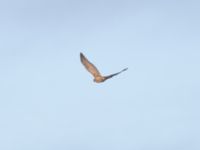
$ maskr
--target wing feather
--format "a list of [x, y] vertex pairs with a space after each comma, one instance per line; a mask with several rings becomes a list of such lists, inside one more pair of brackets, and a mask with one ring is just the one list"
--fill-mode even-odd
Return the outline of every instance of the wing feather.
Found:
[[119, 72], [106, 76], [105, 75], [105, 80], [109, 79], [127, 70], [129, 69], [127, 68], [124, 69]]
[[85, 67], [94, 77], [99, 76], [101, 76], [100, 72], [98, 70], [95, 66], [95, 65], [92, 64], [83, 54], [84, 53], [80, 53], [80, 58], [82, 63]]

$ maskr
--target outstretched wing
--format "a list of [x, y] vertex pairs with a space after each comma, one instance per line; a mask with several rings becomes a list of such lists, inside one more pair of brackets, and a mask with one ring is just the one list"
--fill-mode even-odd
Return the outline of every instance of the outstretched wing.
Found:
[[117, 75], [127, 70], [129, 68], [126, 68], [124, 69], [119, 72], [103, 77], [105, 78], [105, 80], [112, 78], [112, 77]]
[[94, 77], [98, 76], [102, 76], [101, 75], [97, 68], [90, 62], [89, 61], [83, 54], [84, 53], [80, 53], [80, 58], [82, 63], [85, 67]]

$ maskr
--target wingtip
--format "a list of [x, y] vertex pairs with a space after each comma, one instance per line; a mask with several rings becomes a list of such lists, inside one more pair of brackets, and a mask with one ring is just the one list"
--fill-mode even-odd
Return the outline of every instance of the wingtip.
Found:
[[128, 70], [128, 68], [125, 68], [124, 71]]
[[80, 56], [81, 58], [84, 57], [84, 56], [82, 52], [80, 52]]

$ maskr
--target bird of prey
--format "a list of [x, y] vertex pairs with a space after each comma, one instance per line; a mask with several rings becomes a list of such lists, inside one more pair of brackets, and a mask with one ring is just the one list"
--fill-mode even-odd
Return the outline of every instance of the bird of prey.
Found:
[[95, 66], [95, 65], [92, 64], [83, 54], [84, 53], [80, 53], [80, 59], [82, 63], [89, 72], [93, 75], [94, 79], [93, 81], [97, 83], [100, 83], [106, 81], [108, 79], [112, 78], [112, 77], [117, 75], [127, 70], [129, 68], [126, 68], [122, 70], [119, 72], [106, 76], [102, 76], [101, 74]]

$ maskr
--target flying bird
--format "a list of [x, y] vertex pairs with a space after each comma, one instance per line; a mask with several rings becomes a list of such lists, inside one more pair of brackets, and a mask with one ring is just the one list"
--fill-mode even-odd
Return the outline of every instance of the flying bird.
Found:
[[106, 80], [111, 78], [127, 70], [129, 68], [126, 68], [122, 70], [119, 72], [106, 76], [102, 76], [101, 74], [95, 66], [95, 65], [92, 64], [83, 54], [84, 53], [80, 53], [80, 58], [81, 62], [89, 72], [93, 75], [94, 79], [93, 81], [97, 83], [100, 83], [106, 81]]

